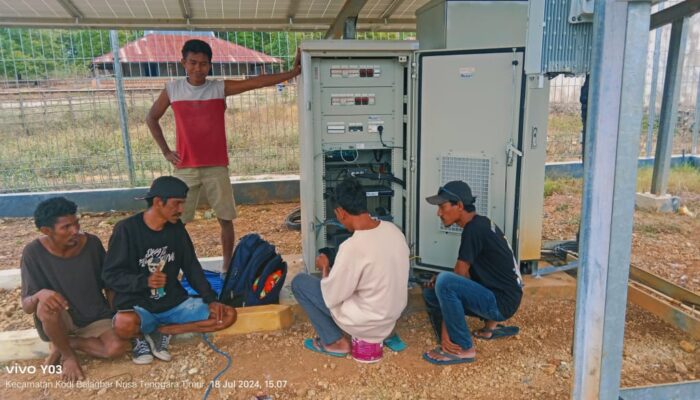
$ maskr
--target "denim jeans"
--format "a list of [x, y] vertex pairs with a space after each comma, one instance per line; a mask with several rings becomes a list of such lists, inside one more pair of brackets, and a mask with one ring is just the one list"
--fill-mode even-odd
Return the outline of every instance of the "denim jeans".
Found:
[[477, 282], [451, 272], [442, 272], [437, 277], [434, 289], [423, 289], [423, 296], [428, 309], [428, 314], [438, 341], [441, 341], [442, 323], [444, 321], [451, 341], [464, 349], [468, 349], [472, 347], [471, 335], [465, 320], [465, 315], [477, 317], [485, 320], [498, 321], [506, 320], [499, 311], [494, 293]]
[[320, 279], [311, 275], [304, 273], [300, 273], [292, 280], [291, 287], [292, 291], [296, 299], [305, 311], [320, 338], [321, 342], [325, 345], [329, 345], [341, 339], [342, 335], [342, 331], [333, 320], [330, 311], [323, 300], [320, 283]]
[[200, 321], [208, 319], [210, 313], [208, 305], [204, 303], [201, 298], [188, 297], [186, 300], [169, 310], [159, 313], [153, 313], [139, 306], [134, 306], [134, 310], [138, 315], [141, 321], [141, 332], [144, 334], [149, 334], [157, 329], [159, 325], [182, 324]]

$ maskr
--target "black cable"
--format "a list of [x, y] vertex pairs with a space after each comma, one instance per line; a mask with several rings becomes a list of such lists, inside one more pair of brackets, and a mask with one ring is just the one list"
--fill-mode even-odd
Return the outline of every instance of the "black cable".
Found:
[[301, 231], [301, 213], [300, 208], [296, 208], [290, 213], [286, 217], [284, 223], [288, 229], [292, 230]]
[[387, 148], [398, 149], [403, 149], [403, 147], [399, 146], [389, 146], [384, 143], [382, 133], [383, 135], [383, 129], [384, 129], [382, 125], [379, 125], [377, 128], [378, 130], [380, 142], [381, 143], [383, 147]]
[[400, 185], [404, 188], [406, 187], [404, 181], [396, 177], [392, 174], [388, 173], [383, 174], [379, 173], [365, 173], [361, 174], [356, 174], [355, 177], [358, 178], [363, 178], [373, 180], [386, 180]]

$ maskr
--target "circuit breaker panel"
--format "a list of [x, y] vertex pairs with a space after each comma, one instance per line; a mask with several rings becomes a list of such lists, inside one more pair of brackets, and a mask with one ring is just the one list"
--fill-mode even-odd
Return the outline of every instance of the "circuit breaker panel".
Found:
[[410, 61], [416, 46], [414, 42], [374, 42], [324, 41], [303, 43], [303, 72], [299, 102], [300, 106], [302, 238], [305, 265], [312, 268], [319, 248], [336, 248], [351, 235], [336, 219], [333, 198], [336, 186], [347, 177], [356, 177], [363, 186], [367, 197], [369, 212], [376, 218], [392, 222], [402, 229], [406, 226], [407, 208], [406, 184], [407, 170], [408, 107], [410, 88]]

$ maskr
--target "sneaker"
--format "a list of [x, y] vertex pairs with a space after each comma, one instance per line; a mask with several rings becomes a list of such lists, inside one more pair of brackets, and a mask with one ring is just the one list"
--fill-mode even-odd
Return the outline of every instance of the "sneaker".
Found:
[[151, 363], [154, 359], [149, 346], [147, 342], [140, 338], [133, 339], [132, 361], [136, 364], [142, 365]]
[[168, 350], [168, 346], [172, 335], [164, 335], [157, 331], [154, 332], [144, 335], [146, 340], [150, 346], [152, 352], [155, 357], [163, 361], [170, 361], [172, 357]]

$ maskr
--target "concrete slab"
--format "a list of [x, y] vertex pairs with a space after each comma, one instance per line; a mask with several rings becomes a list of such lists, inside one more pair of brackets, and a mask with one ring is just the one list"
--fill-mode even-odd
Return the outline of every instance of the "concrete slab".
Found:
[[21, 286], [21, 278], [20, 269], [15, 269], [0, 270], [0, 289], [11, 290]]
[[43, 358], [48, 355], [49, 348], [48, 343], [42, 341], [39, 337], [35, 329], [4, 332], [0, 332], [0, 362], [4, 362], [13, 360], [36, 359]]
[[637, 209], [645, 210], [655, 212], [662, 212], [666, 213], [671, 212], [677, 212], [680, 205], [680, 198], [669, 194], [663, 195], [656, 195], [646, 192], [644, 193], [637, 193], [636, 196], [635, 205]]

